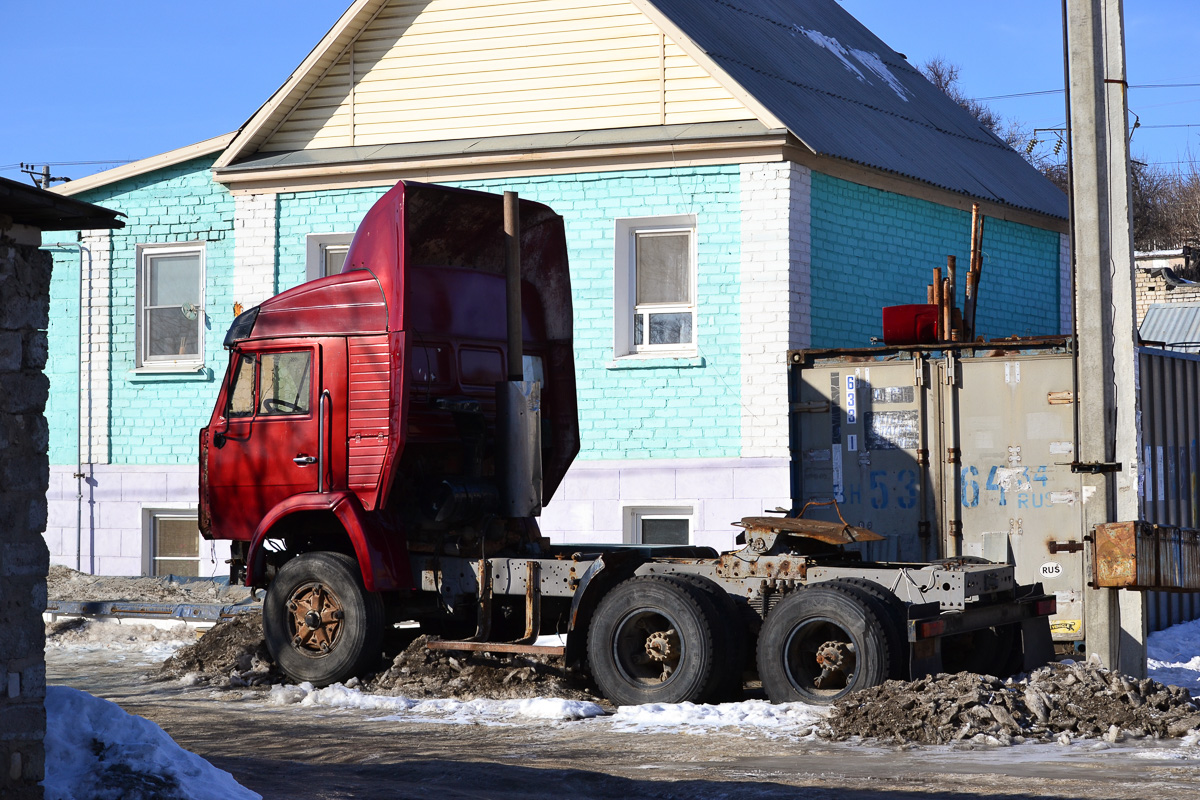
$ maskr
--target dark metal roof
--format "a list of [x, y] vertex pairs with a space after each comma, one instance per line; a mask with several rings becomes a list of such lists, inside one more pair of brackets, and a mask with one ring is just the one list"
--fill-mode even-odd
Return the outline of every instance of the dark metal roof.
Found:
[[[933, 85], [911, 65], [832, 0], [649, 0], [732, 78], [814, 152], [889, 171], [979, 199], [993, 201], [1065, 219], [1068, 213], [1067, 199], [1059, 189]], [[922, 13], [918, 3], [912, 13]]]
[[88, 203], [0, 177], [0, 216], [10, 217], [14, 223], [28, 226], [42, 230], [84, 230], [122, 228], [125, 223], [115, 218], [119, 213]]
[[1139, 336], [1146, 345], [1161, 345], [1164, 349], [1195, 353], [1200, 352], [1200, 302], [1154, 304], [1150, 306], [1139, 328]]

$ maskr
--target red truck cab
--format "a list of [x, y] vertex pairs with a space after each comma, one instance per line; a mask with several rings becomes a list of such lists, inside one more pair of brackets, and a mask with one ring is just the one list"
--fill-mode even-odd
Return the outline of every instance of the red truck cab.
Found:
[[[206, 537], [233, 541], [232, 574], [252, 585], [264, 585], [273, 569], [272, 552], [335, 551], [355, 557], [367, 592], [405, 591], [414, 588], [407, 554], [449, 539], [471, 543], [489, 538], [496, 515], [496, 386], [510, 371], [507, 363], [503, 207], [500, 196], [403, 181], [387, 192], [367, 213], [350, 247], [343, 272], [292, 288], [237, 316], [225, 339], [231, 360], [209, 423], [200, 433], [200, 527]], [[543, 498], [550, 498], [578, 450], [570, 287], [563, 220], [545, 205], [520, 201], [523, 368], [524, 379], [540, 383]], [[506, 523], [500, 540], [540, 541], [532, 520]]]

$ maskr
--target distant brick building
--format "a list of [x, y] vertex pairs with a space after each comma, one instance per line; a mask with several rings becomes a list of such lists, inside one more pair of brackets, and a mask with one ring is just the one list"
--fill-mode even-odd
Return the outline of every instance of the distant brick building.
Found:
[[[121, 209], [131, 222], [120, 234], [85, 234], [95, 256], [89, 277], [94, 342], [78, 360], [71, 337], [79, 310], [71, 262], [63, 261], [55, 274], [51, 416], [50, 547], [54, 560], [74, 563], [74, 507], [68, 482], [81, 429], [95, 503], [84, 561], [99, 572], [223, 571], [224, 554], [195, 535], [196, 430], [207, 421], [227, 360], [220, 343], [235, 311], [309, 278], [338, 269], [351, 235], [368, 207], [399, 178], [518, 193], [564, 215], [571, 256], [582, 453], [541, 520], [547, 534], [560, 541], [680, 541], [726, 547], [732, 543], [731, 520], [789, 502], [786, 352], [791, 347], [865, 346], [878, 331], [881, 305], [923, 302], [931, 268], [968, 255], [971, 205], [979, 202], [988, 218], [978, 330], [985, 335], [1057, 333], [1069, 319], [1066, 201], [1062, 194], [833, 2], [634, 0], [618, 3], [535, 0], [500, 18], [486, 4], [357, 0], [280, 89], [235, 133], [70, 183], [59, 191]], [[638, 244], [653, 240], [659, 260], [639, 262]], [[80, 385], [91, 386], [91, 412], [77, 403]], [[657, 289], [639, 298], [638, 273]]]

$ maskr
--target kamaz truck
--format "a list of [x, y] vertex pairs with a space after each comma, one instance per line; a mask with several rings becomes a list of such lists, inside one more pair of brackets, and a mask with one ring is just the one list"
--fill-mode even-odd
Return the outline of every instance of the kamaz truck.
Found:
[[[1053, 653], [1047, 620], [1056, 602], [1036, 585], [1016, 585], [1012, 566], [963, 557], [927, 563], [866, 562], [854, 546], [880, 535], [844, 522], [833, 499], [743, 520], [734, 552], [691, 546], [551, 544], [536, 523], [579, 449], [569, 270], [563, 220], [545, 205], [489, 194], [402, 181], [383, 196], [364, 217], [340, 273], [292, 288], [237, 316], [224, 339], [231, 358], [209, 423], [200, 433], [200, 525], [203, 536], [232, 542], [231, 579], [265, 589], [263, 622], [267, 646], [289, 677], [323, 686], [377, 668], [387, 639], [400, 621], [418, 621], [434, 649], [556, 654], [587, 669], [600, 691], [615, 704], [716, 701], [736, 697], [755, 679], [772, 701], [826, 702], [889, 679], [964, 668], [995, 673], [1043, 664]], [[540, 634], [563, 634], [566, 646], [537, 645]]]

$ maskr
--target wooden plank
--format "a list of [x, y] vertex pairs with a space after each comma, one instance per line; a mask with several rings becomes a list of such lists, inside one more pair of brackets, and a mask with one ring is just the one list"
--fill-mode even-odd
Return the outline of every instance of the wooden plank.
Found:
[[[476, 95], [514, 95], [531, 91], [549, 92], [573, 88], [588, 91], [597, 86], [626, 86], [643, 83], [658, 83], [658, 75], [654, 69], [636, 68], [607, 71], [601, 76], [596, 75], [595, 70], [579, 67], [571, 70], [568, 74], [551, 76], [523, 71], [521, 77], [510, 80], [502, 79], [503, 72], [490, 73], [475, 80], [456, 83], [457, 91]], [[375, 103], [444, 98], [447, 94], [446, 82], [430, 80], [404, 81], [401, 88], [395, 82], [359, 84], [356, 91], [359, 102]]]
[[431, 640], [426, 643], [427, 649], [446, 651], [479, 652], [488, 652], [556, 656], [565, 656], [565, 646], [546, 646], [491, 642], [446, 641], [440, 640]]

